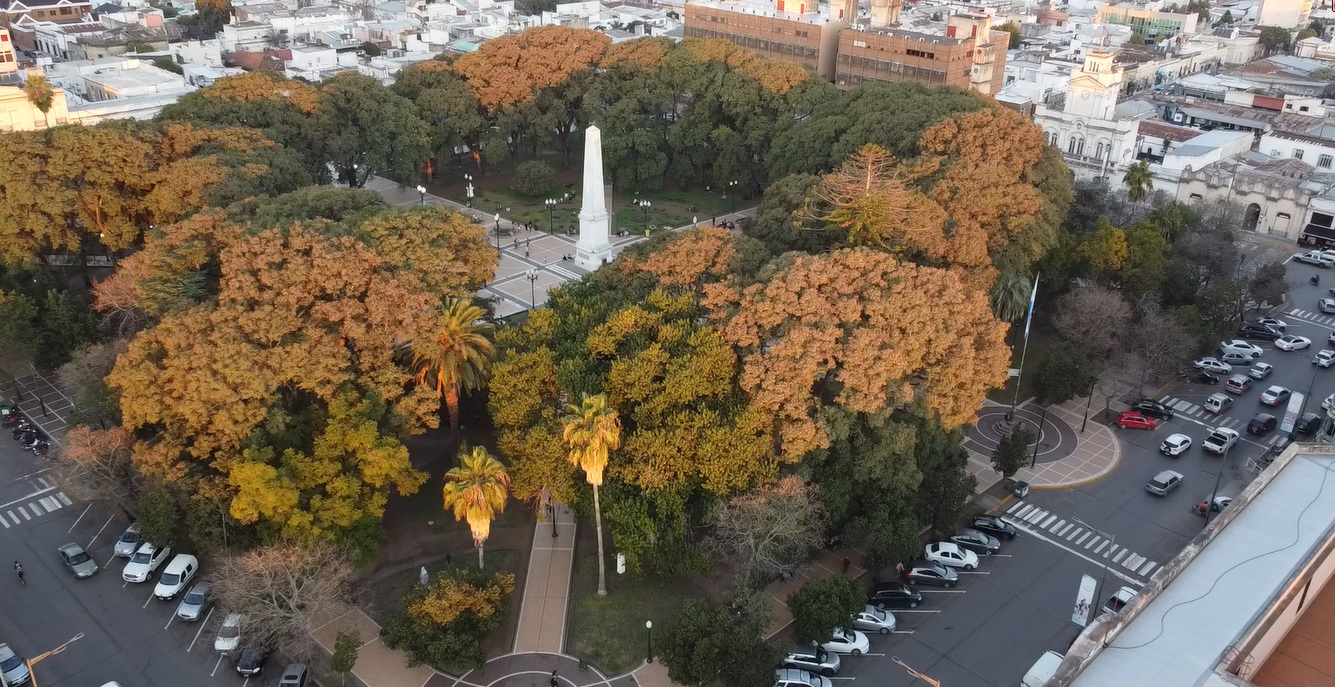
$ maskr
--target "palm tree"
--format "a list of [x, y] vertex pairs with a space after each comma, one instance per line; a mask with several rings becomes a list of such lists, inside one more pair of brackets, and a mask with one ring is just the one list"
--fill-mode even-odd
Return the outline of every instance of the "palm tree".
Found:
[[590, 396], [585, 393], [580, 406], [568, 405], [567, 414], [563, 419], [563, 440], [569, 448], [570, 462], [583, 470], [593, 491], [598, 548], [599, 577], [597, 595], [606, 596], [605, 567], [599, 491], [610, 452], [620, 447], [621, 422], [616, 410], [610, 407], [605, 394]]
[[1142, 161], [1131, 164], [1123, 178], [1123, 182], [1127, 189], [1128, 198], [1133, 201], [1134, 207], [1138, 207], [1141, 202], [1153, 191], [1153, 174], [1147, 162]]
[[31, 74], [26, 77], [23, 88], [29, 102], [44, 114], [44, 123], [49, 127], [49, 113], [54, 101], [54, 90], [43, 74]]
[[[1027, 275], [1011, 272], [1004, 272], [993, 286], [989, 298], [991, 307], [997, 319], [1014, 325], [1027, 314], [1032, 284]], [[1012, 326], [1012, 346], [1018, 331], [1018, 326]]]
[[467, 519], [478, 554], [479, 569], [484, 568], [483, 551], [484, 543], [489, 536], [490, 526], [496, 515], [504, 511], [508, 498], [509, 477], [503, 465], [483, 447], [474, 447], [470, 453], [460, 451], [460, 467], [453, 468], [446, 475], [446, 482], [443, 489], [443, 499], [445, 508], [453, 510], [456, 521]]
[[483, 320], [485, 311], [468, 301], [452, 299], [446, 302], [431, 340], [414, 346], [414, 366], [418, 370], [416, 378], [419, 384], [429, 378], [434, 378], [435, 387], [446, 405], [452, 432], [457, 440], [459, 433], [459, 400], [461, 392], [480, 389], [489, 377], [491, 358], [494, 354], [494, 346], [487, 336], [493, 327]]

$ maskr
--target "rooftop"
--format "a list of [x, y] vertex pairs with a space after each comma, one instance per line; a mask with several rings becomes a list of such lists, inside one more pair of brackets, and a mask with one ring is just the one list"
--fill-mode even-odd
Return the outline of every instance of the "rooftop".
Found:
[[1258, 124], [1266, 124], [1271, 128], [1300, 133], [1318, 133], [1323, 120], [1307, 116], [1246, 107], [1205, 100], [1173, 100], [1183, 112], [1194, 117], [1254, 127]]
[[1252, 681], [1258, 687], [1305, 687], [1335, 684], [1335, 629], [1335, 586], [1327, 585], [1304, 610], [1302, 616], [1278, 645]]
[[[1147, 593], [1128, 607], [1129, 620], [1087, 664], [1069, 683], [1073, 687], [1124, 687], [1128, 685], [1226, 685], [1216, 670], [1234, 648], [1244, 643], [1259, 620], [1281, 600], [1294, 578], [1321, 553], [1335, 526], [1335, 453], [1327, 446], [1294, 445], [1248, 488], [1229, 510], [1222, 514], [1145, 588]], [[1082, 636], [1066, 658], [1079, 658], [1093, 642]]]
[[1140, 136], [1157, 141], [1165, 139], [1179, 143], [1188, 141], [1201, 135], [1201, 130], [1175, 126], [1167, 123], [1142, 119], [1138, 124]]
[[[760, 0], [742, 0], [735, 2], [705, 0], [698, 2], [692, 1], [687, 3], [686, 8], [697, 7], [765, 17], [778, 18], [814, 24], [827, 24], [835, 21], [830, 15], [830, 5], [813, 3], [805, 6], [813, 10], [803, 14], [787, 11], [781, 12], [777, 10], [774, 3]], [[801, 0], [791, 5], [795, 7], [802, 6]]]

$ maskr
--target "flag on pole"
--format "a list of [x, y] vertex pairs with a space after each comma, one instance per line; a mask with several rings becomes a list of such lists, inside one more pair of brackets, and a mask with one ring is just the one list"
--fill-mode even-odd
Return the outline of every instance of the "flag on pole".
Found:
[[1039, 280], [1039, 276], [1036, 274], [1026, 317], [1026, 326], [1024, 332], [1024, 340], [1027, 344], [1030, 330], [1030, 326], [1032, 322], [1032, 316], [1035, 305], [1038, 285]]

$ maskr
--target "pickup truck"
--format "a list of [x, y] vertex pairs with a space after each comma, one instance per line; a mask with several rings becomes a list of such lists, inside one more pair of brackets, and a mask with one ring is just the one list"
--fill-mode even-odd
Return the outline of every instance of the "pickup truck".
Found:
[[1205, 450], [1213, 453], [1222, 455], [1239, 440], [1239, 434], [1235, 430], [1219, 427], [1214, 430], [1204, 441], [1202, 445]]

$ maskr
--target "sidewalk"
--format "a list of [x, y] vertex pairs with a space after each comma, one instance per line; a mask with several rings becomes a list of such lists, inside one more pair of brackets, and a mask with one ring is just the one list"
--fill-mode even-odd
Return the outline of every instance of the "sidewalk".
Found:
[[562, 506], [557, 506], [555, 522], [536, 522], [532, 550], [525, 581], [513, 651], [517, 653], [539, 653], [562, 654], [565, 647], [566, 622], [573, 565], [574, 545], [577, 525], [572, 514]]
[[421, 687], [436, 673], [427, 666], [407, 667], [407, 658], [403, 653], [386, 647], [380, 638], [380, 626], [360, 609], [353, 606], [345, 606], [341, 612], [333, 614], [315, 629], [313, 634], [318, 644], [332, 656], [336, 637], [339, 632], [351, 630], [357, 632], [362, 641], [352, 673], [361, 683], [370, 687]]

